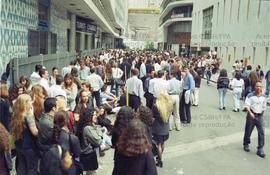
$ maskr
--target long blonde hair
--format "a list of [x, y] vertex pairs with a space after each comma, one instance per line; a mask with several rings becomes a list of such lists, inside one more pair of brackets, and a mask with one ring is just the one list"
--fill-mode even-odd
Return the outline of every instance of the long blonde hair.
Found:
[[12, 127], [12, 134], [15, 139], [18, 139], [22, 137], [22, 134], [24, 125], [24, 121], [26, 114], [28, 111], [29, 105], [31, 101], [31, 99], [30, 95], [26, 94], [22, 94], [20, 95], [19, 95], [16, 101], [13, 106], [13, 115], [11, 123]]
[[32, 94], [34, 101], [33, 100], [34, 115], [37, 120], [39, 120], [39, 118], [40, 118], [43, 111], [43, 107], [44, 99], [45, 98], [43, 93], [43, 89], [41, 85], [34, 85], [32, 88]]
[[164, 122], [168, 122], [168, 120], [169, 116], [172, 111], [173, 107], [173, 103], [171, 97], [167, 94], [169, 93], [163, 92], [161, 92], [156, 101], [156, 105], [158, 110], [160, 113], [161, 118]]

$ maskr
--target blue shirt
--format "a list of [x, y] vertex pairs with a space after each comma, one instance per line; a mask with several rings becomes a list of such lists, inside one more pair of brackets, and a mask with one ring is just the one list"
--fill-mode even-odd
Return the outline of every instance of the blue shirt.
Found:
[[185, 90], [189, 90], [193, 91], [195, 88], [195, 82], [193, 76], [189, 73], [185, 76], [183, 84], [183, 89]]

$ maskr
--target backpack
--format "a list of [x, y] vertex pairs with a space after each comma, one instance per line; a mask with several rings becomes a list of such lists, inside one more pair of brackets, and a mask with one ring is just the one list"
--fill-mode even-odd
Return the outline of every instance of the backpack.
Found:
[[63, 175], [64, 173], [62, 166], [62, 159], [64, 150], [63, 149], [61, 146], [56, 144], [57, 145], [53, 145], [43, 156], [40, 163], [40, 175]]

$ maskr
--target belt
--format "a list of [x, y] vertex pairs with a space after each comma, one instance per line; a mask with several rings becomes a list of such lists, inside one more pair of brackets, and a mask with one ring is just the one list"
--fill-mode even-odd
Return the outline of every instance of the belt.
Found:
[[128, 94], [131, 96], [139, 97], [139, 96], [132, 94]]
[[262, 115], [263, 113], [264, 112], [259, 113], [255, 113], [252, 109], [251, 112], [256, 115]]
[[179, 95], [179, 93], [169, 93], [169, 95]]

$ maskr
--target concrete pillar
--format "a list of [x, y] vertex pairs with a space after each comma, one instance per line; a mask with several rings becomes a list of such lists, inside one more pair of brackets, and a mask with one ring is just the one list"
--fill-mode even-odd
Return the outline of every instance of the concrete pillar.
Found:
[[82, 52], [84, 49], [85, 51], [85, 33], [81, 33], [80, 37], [81, 35], [80, 44]]
[[71, 14], [70, 29], [70, 44], [69, 42], [70, 47], [70, 49], [69, 47], [70, 52], [75, 52], [76, 36], [76, 15], [72, 14]]

